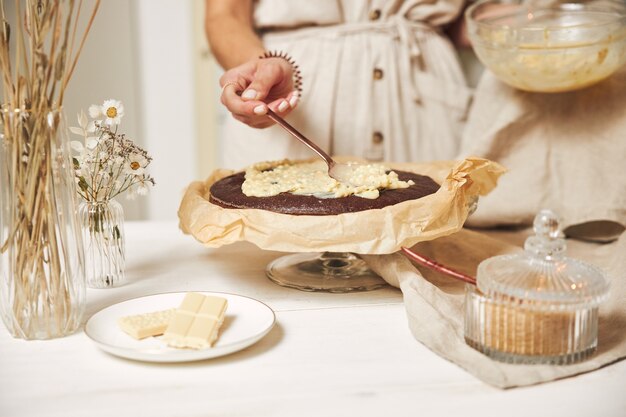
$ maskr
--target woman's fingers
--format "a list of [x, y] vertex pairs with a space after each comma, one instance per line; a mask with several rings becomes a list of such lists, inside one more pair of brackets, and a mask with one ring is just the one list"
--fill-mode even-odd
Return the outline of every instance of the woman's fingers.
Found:
[[[289, 63], [281, 59], [270, 58], [248, 63], [226, 72], [220, 79], [220, 84], [222, 88], [221, 102], [232, 114], [235, 119], [252, 127], [263, 128], [271, 126], [275, 123], [266, 116], [268, 108], [284, 117], [298, 104], [298, 91], [293, 91], [292, 69]], [[246, 65], [255, 67], [245, 69]]]
[[225, 84], [222, 96], [222, 103], [230, 110], [233, 117], [239, 121], [254, 128], [265, 128], [271, 126], [274, 122], [266, 116], [268, 105], [262, 102], [252, 101], [246, 102], [241, 99], [235, 87]]
[[[237, 120], [254, 128], [266, 128], [273, 125], [275, 123], [266, 116], [267, 108], [268, 108], [284, 117], [288, 115], [294, 108], [297, 104], [299, 99], [297, 91], [293, 91], [284, 99], [278, 99], [266, 105], [265, 109], [265, 113], [256, 113], [252, 115], [240, 112], [232, 112], [233, 117]], [[244, 102], [247, 104], [252, 102]]]
[[290, 71], [290, 67], [285, 67], [282, 59], [264, 59], [259, 61], [253, 79], [242, 94], [242, 99], [247, 100], [264, 100], [270, 96], [270, 91], [276, 86], [281, 86], [291, 82], [292, 75]]
[[267, 113], [267, 105], [261, 101], [256, 100], [244, 101], [238, 93], [237, 84], [229, 82], [225, 83], [221, 98], [221, 102], [225, 105], [230, 112], [242, 116], [262, 115]]
[[289, 103], [286, 99], [278, 99], [268, 104], [269, 108], [276, 113], [283, 114], [289, 110], [291, 109]]
[[290, 105], [288, 100], [286, 99], [278, 99], [268, 104], [268, 107], [273, 111], [283, 117], [290, 113], [293, 108]]
[[295, 108], [299, 102], [299, 92], [298, 90], [294, 90], [288, 95], [287, 99], [291, 108]]
[[221, 100], [231, 113], [235, 119], [252, 127], [257, 128], [267, 128], [275, 123], [266, 116], [268, 108], [277, 113], [283, 117], [287, 116], [297, 105], [299, 101], [299, 95], [298, 91], [293, 91], [284, 98], [275, 100], [268, 104], [262, 102], [257, 100], [243, 101], [240, 95], [241, 88], [236, 82], [226, 82], [224, 85]]
[[275, 112], [282, 115], [286, 115], [297, 106], [299, 98], [298, 91], [295, 90], [290, 93], [286, 97], [275, 100], [268, 104], [268, 107]]
[[254, 117], [240, 116], [233, 113], [233, 118], [238, 121], [247, 125], [254, 128], [266, 128], [274, 124], [274, 122], [266, 116], [258, 116]]

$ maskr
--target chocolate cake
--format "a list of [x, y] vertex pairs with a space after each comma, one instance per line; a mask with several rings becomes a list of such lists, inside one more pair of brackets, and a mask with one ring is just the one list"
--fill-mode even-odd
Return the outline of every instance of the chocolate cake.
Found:
[[359, 197], [353, 195], [340, 198], [328, 198], [322, 199], [314, 196], [283, 193], [268, 197], [249, 197], [242, 192], [241, 187], [245, 179], [245, 173], [241, 172], [224, 178], [213, 184], [210, 189], [210, 202], [225, 208], [232, 208], [261, 209], [279, 213], [295, 215], [335, 215], [350, 212], [357, 212], [372, 209], [378, 209], [405, 201], [417, 199], [434, 193], [439, 189], [439, 185], [429, 177], [402, 171], [395, 171], [398, 175], [399, 179], [405, 181], [412, 180], [415, 184], [403, 189], [381, 190], [379, 198], [371, 199]]

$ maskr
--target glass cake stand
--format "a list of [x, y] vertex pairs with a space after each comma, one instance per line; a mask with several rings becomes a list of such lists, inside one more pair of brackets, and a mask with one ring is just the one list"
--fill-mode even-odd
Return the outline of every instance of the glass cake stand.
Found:
[[279, 285], [304, 291], [340, 293], [375, 290], [387, 285], [383, 279], [372, 271], [358, 255], [346, 252], [325, 252], [321, 253], [301, 253], [283, 256], [269, 263], [266, 269], [266, 273], [269, 279]]
[[[356, 254], [349, 252], [316, 252], [314, 253], [299, 253], [280, 257], [269, 263], [266, 269], [266, 274], [270, 280], [279, 285], [304, 291], [340, 293], [370, 291], [389, 285], [381, 277], [371, 270], [363, 260]], [[478, 196], [472, 196], [468, 201], [468, 215], [474, 214], [478, 206]]]

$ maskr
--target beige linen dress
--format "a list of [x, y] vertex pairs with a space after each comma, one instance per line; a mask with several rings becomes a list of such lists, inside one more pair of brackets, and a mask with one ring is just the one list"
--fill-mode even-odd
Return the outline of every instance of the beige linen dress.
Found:
[[498, 187], [480, 202], [477, 212], [470, 218], [469, 224], [477, 226], [491, 226], [505, 224], [530, 224], [535, 214], [542, 208], [551, 208], [563, 217], [567, 235], [597, 240], [608, 240], [618, 237], [626, 224], [626, 175], [624, 170], [626, 159], [626, 66], [610, 78], [594, 86], [578, 91], [554, 94], [529, 93], [516, 90], [500, 82], [487, 71], [477, 88], [464, 135], [460, 154], [481, 156], [502, 163], [510, 171], [500, 178]]
[[[332, 154], [357, 156], [375, 160], [410, 162], [451, 159], [457, 155], [466, 110], [470, 97], [454, 48], [439, 28], [457, 17], [465, 0], [261, 0], [255, 3], [254, 21], [267, 50], [284, 50], [298, 62], [303, 76], [303, 97], [297, 108], [287, 118], [295, 127]], [[224, 126], [221, 137], [221, 166], [238, 169], [261, 160], [314, 157], [313, 153], [277, 126], [266, 129], [253, 129], [229, 117]]]

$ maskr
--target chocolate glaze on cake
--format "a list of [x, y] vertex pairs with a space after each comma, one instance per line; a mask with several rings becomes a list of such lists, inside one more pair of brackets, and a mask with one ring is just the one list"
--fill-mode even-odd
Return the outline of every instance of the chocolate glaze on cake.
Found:
[[250, 197], [243, 194], [241, 187], [245, 179], [245, 173], [241, 172], [224, 178], [213, 184], [210, 189], [210, 202], [225, 208], [261, 209], [279, 213], [295, 215], [333, 215], [381, 208], [409, 200], [417, 199], [435, 193], [440, 187], [429, 177], [402, 171], [395, 171], [401, 180], [406, 181], [411, 180], [416, 183], [405, 189], [381, 190], [378, 199], [368, 199], [352, 195], [347, 197], [322, 199], [313, 196], [284, 193], [269, 197]]

